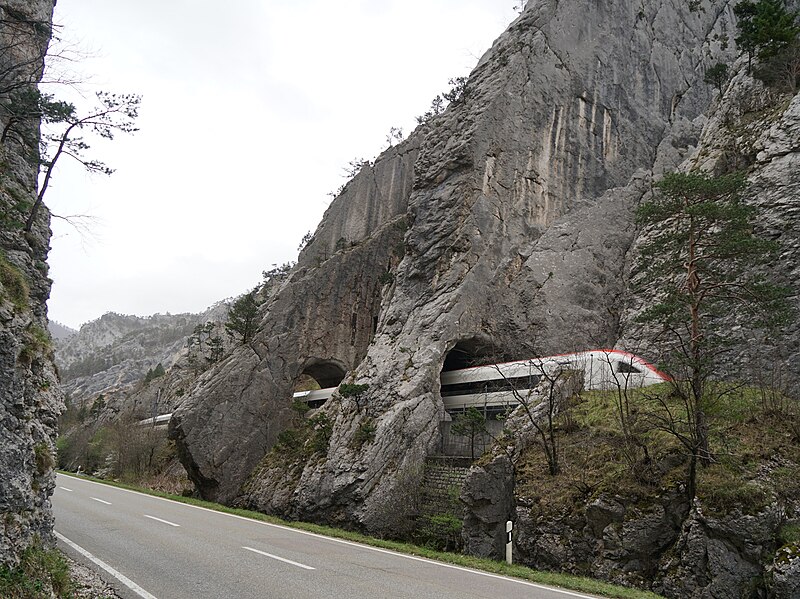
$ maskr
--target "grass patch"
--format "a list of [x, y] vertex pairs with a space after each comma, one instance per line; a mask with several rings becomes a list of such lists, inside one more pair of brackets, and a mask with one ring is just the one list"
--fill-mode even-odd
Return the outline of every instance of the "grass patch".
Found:
[[752, 387], [744, 387], [728, 383], [708, 383], [708, 396], [714, 398], [706, 408], [707, 415], [717, 420], [720, 424], [727, 425], [746, 423], [759, 413], [762, 402], [762, 393], [759, 389]]
[[24, 339], [25, 343], [20, 353], [19, 360], [24, 364], [30, 365], [39, 355], [46, 355], [52, 352], [52, 344], [49, 333], [43, 328], [37, 325], [31, 324], [26, 328]]
[[35, 544], [23, 552], [19, 566], [12, 569], [4, 567], [0, 568], [0, 597], [7, 599], [46, 599], [51, 597], [51, 589], [55, 592], [57, 597], [64, 599], [73, 598], [74, 587], [69, 574], [69, 568], [66, 560], [62, 554], [56, 550], [46, 550]]
[[0, 284], [2, 284], [2, 289], [0, 289], [0, 299], [7, 297], [18, 311], [22, 311], [28, 308], [30, 290], [27, 282], [21, 271], [7, 260], [6, 256], [0, 250]]
[[[418, 556], [437, 561], [557, 587], [618, 599], [659, 599], [660, 596], [650, 592], [618, 586], [593, 579], [550, 572], [537, 571], [520, 565], [508, 565], [504, 562], [500, 562], [452, 553], [441, 552], [407, 543], [371, 537], [355, 532], [304, 522], [288, 522], [275, 517], [244, 509], [230, 507], [190, 497], [177, 496], [132, 485], [85, 476], [79, 477], [119, 488], [137, 491], [146, 494], [260, 521], [390, 550], [405, 554]], [[72, 473], [61, 472], [69, 476], [76, 476]]]
[[[660, 428], [669, 414], [678, 432], [688, 432], [686, 408], [668, 383], [640, 389], [628, 389], [625, 397], [616, 391], [590, 391], [573, 398], [568, 410], [559, 417], [556, 425], [561, 473], [554, 477], [548, 474], [544, 452], [537, 446], [530, 447], [517, 466], [519, 494], [533, 500], [532, 517], [581, 516], [587, 503], [604, 492], [625, 497], [632, 504], [645, 508], [663, 489], [674, 489], [688, 478], [688, 453], [676, 437]], [[800, 428], [797, 401], [782, 396], [776, 399], [766, 390], [730, 383], [709, 383], [706, 410], [709, 428], [709, 442], [714, 464], [698, 468], [697, 495], [712, 514], [721, 516], [738, 509], [745, 513], [757, 513], [775, 499], [788, 501], [800, 495], [800, 446], [795, 435]], [[629, 438], [622, 434], [619, 406], [625, 406]]]
[[[560, 473], [555, 476], [550, 476], [544, 452], [536, 445], [527, 450], [517, 466], [519, 495], [533, 500], [531, 515], [535, 517], [551, 517], [574, 516], [581, 520], [585, 505], [599, 495], [605, 493], [624, 496], [635, 503], [651, 497], [656, 489], [669, 487], [685, 479], [681, 448], [675, 437], [648, 424], [647, 413], [655, 407], [658, 397], [669, 398], [669, 385], [659, 385], [643, 389], [627, 390], [628, 423], [635, 442], [625, 438], [621, 431], [619, 412], [621, 397], [616, 391], [587, 391], [573, 397], [566, 411], [561, 414], [556, 423]], [[647, 446], [650, 462], [645, 463], [641, 446]]]
[[351, 441], [350, 445], [353, 449], [360, 450], [365, 444], [369, 444], [374, 440], [377, 430], [377, 426], [373, 418], [367, 417], [363, 417], [360, 422]]
[[698, 494], [718, 516], [737, 507], [744, 513], [753, 514], [775, 500], [792, 501], [800, 494], [800, 445], [796, 442], [793, 431], [797, 424], [797, 415], [791, 410], [778, 412], [763, 404], [760, 392], [746, 388], [741, 394], [732, 397], [727, 406], [716, 412], [710, 420], [710, 442], [716, 463], [698, 472]]
[[34, 447], [35, 460], [38, 474], [43, 475], [50, 471], [55, 465], [55, 459], [49, 446], [47, 443], [42, 442], [36, 444]]
[[782, 546], [787, 546], [791, 545], [800, 546], [800, 524], [786, 524], [781, 527], [778, 538]]
[[723, 466], [715, 464], [699, 471], [698, 480], [698, 496], [709, 511], [716, 515], [724, 515], [739, 507], [747, 514], [757, 514], [769, 503], [770, 495], [763, 487], [755, 483], [743, 479]]

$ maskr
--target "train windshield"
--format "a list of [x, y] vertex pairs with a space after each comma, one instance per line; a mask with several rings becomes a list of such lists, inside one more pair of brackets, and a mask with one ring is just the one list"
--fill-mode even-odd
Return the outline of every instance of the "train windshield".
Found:
[[618, 373], [625, 374], [638, 374], [643, 373], [641, 369], [633, 365], [632, 363], [623, 361], [617, 361], [615, 365], [614, 371]]

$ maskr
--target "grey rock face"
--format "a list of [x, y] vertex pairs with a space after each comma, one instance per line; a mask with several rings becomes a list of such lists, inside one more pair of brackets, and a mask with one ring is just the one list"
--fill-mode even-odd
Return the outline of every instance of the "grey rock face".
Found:
[[[459, 101], [417, 130], [406, 143], [385, 153], [332, 204], [293, 276], [265, 310], [262, 331], [251, 347], [219, 368], [182, 406], [173, 424], [184, 461], [206, 496], [230, 500], [288, 419], [287, 412], [292, 383], [313, 361], [340, 365], [355, 382], [370, 384], [366, 402], [378, 428], [374, 440], [355, 449], [351, 440], [363, 414], [347, 401], [325, 408], [335, 423], [327, 459], [261, 471], [249, 500], [256, 506], [299, 516], [342, 521], [378, 532], [385, 525], [383, 513], [399, 492], [398, 481], [420, 466], [435, 442], [442, 413], [438, 379], [446, 354], [460, 341], [480, 339], [498, 356], [511, 358], [614, 343], [617, 339], [627, 251], [634, 238], [631, 208], [648, 189], [647, 172], [677, 164], [695, 142], [712, 91], [702, 83], [703, 66], [723, 54], [716, 36], [727, 37], [732, 24], [729, 2], [716, 1], [693, 13], [682, 1], [627, 3], [563, 2], [534, 0], [476, 66]], [[392, 285], [382, 291], [373, 279], [398, 259], [385, 249], [389, 218], [406, 216], [410, 226]], [[326, 260], [340, 238], [360, 242], [360, 246]], [[378, 319], [375, 335], [363, 319]]]
[[413, 136], [404, 142], [386, 151], [372, 164], [366, 164], [343, 188], [339, 195], [335, 198], [320, 224], [299, 258], [299, 266], [304, 267], [318, 266], [336, 253], [369, 239], [387, 223], [406, 213], [408, 198], [414, 179], [414, 166], [419, 150], [419, 136]]
[[771, 578], [771, 591], [775, 599], [795, 599], [800, 596], [800, 552], [796, 546], [783, 548], [777, 552], [773, 565], [770, 572]]
[[505, 526], [507, 521], [512, 519], [514, 512], [514, 478], [513, 467], [508, 457], [504, 455], [495, 457], [488, 465], [471, 470], [460, 496], [466, 507], [463, 531], [464, 551], [469, 554], [484, 557], [499, 558], [503, 556], [506, 542]]
[[[682, 165], [724, 170], [732, 166], [752, 166], [750, 198], [764, 208], [762, 229], [783, 242], [785, 255], [773, 274], [785, 281], [798, 280], [798, 96], [766, 111], [773, 98], [739, 72], [720, 101], [703, 79], [705, 68], [720, 60], [732, 61], [733, 1], [707, 1], [695, 12], [680, 0], [646, 1], [639, 4], [534, 0], [480, 60], [458, 101], [361, 172], [333, 203], [292, 275], [265, 307], [261, 330], [253, 343], [207, 374], [173, 418], [171, 431], [194, 482], [205, 496], [288, 516], [332, 522], [388, 535], [407, 519], [406, 490], [436, 447], [443, 413], [439, 376], [449, 352], [458, 346], [495, 361], [602, 346], [646, 347], [647, 332], [634, 326], [634, 317], [647, 300], [629, 292], [630, 265], [640, 238], [633, 221], [634, 207], [651, 193], [653, 177]], [[465, 541], [470, 552], [496, 556], [504, 519], [515, 517], [519, 552], [533, 566], [564, 569], [633, 585], [656, 580], [660, 591], [674, 597], [739, 597], [760, 574], [777, 524], [770, 510], [755, 517], [709, 519], [671, 490], [647, 507], [623, 497], [602, 496], [580, 513], [544, 521], [533, 516], [524, 497], [513, 497], [509, 459], [503, 454], [471, 474], [465, 485]], [[334, 424], [327, 450], [282, 456], [278, 451], [256, 466], [291, 420], [289, 405], [293, 383], [305, 372], [333, 386], [341, 379], [370, 386], [360, 401], [334, 397], [322, 410]], [[791, 371], [799, 356], [796, 325], [784, 333], [778, 362]], [[774, 569], [777, 588], [791, 589], [792, 561]], [[742, 362], [751, 343], [745, 326], [735, 361]], [[375, 435], [358, 442], [360, 428], [369, 419]], [[378, 283], [387, 268], [394, 274], [385, 286]], [[750, 124], [740, 128], [729, 127], [739, 119]]]
[[[225, 501], [231, 501], [255, 465], [290, 422], [293, 384], [304, 373], [310, 373], [324, 386], [338, 385], [345, 373], [360, 362], [373, 336], [383, 294], [390, 293], [381, 277], [397, 260], [397, 253], [401, 251], [405, 217], [396, 216], [368, 239], [338, 251], [323, 262], [321, 267], [303, 265], [317, 260], [303, 256], [297, 267], [275, 296], [267, 304], [259, 335], [252, 343], [239, 348], [216, 368], [208, 372], [176, 412], [170, 425], [170, 435], [176, 439], [183, 462], [198, 487], [206, 496]], [[318, 233], [309, 250], [315, 253], [325, 238]], [[320, 279], [319, 269], [323, 267], [335, 276]]]
[[681, 533], [676, 543], [676, 561], [664, 563], [657, 586], [661, 592], [671, 597], [721, 597], [733, 599], [754, 590], [760, 585], [764, 572], [763, 563], [765, 555], [771, 548], [781, 517], [778, 509], [774, 506], [757, 515], [745, 516], [733, 514], [723, 519], [706, 517], [697, 502], [683, 524]]
[[[577, 574], [590, 575], [625, 585], [645, 586], [667, 597], [712, 597], [739, 598], [764, 588], [766, 558], [774, 551], [774, 539], [782, 519], [782, 508], [772, 506], [755, 515], [744, 515], [735, 512], [720, 518], [706, 516], [698, 500], [691, 508], [682, 492], [670, 491], [645, 504], [632, 498], [604, 494], [568, 514], [540, 517], [525, 506], [525, 497], [518, 497], [516, 549], [517, 560], [536, 568], [556, 569]], [[770, 577], [784, 593], [793, 586], [792, 573], [796, 567], [790, 550], [778, 552], [788, 559], [777, 557]]]
[[[46, 261], [50, 234], [47, 210], [41, 210], [30, 233], [20, 231], [17, 205], [23, 200], [32, 203], [36, 192], [36, 167], [26, 159], [35, 148], [10, 136], [0, 148], [0, 267], [4, 273], [0, 281], [0, 440], [0, 512], [4, 515], [0, 524], [0, 565], [16, 565], [21, 552], [38, 538], [45, 543], [52, 543], [53, 518], [49, 498], [54, 488], [53, 457], [57, 418], [63, 407], [63, 399], [58, 387], [47, 328], [46, 302], [50, 289]], [[4, 48], [2, 59], [5, 68], [10, 64], [40, 53], [49, 40], [43, 31], [36, 32], [33, 28], [26, 35], [10, 34], [7, 24], [31, 19], [49, 23], [52, 15], [53, 1], [38, 0], [31, 2], [0, 2], [0, 42]], [[0, 126], [5, 127], [7, 118], [4, 111], [0, 115]]]

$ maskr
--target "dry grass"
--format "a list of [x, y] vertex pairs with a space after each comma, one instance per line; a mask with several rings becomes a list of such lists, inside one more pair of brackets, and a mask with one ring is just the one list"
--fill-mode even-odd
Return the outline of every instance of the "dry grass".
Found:
[[[542, 451], [535, 446], [526, 453], [518, 466], [519, 494], [534, 501], [536, 514], [543, 516], [561, 515], [580, 512], [588, 501], [604, 492], [627, 497], [635, 503], [685, 483], [688, 472], [688, 455], [675, 436], [653, 426], [657, 412], [663, 409], [657, 398], [661, 397], [678, 417], [683, 417], [681, 404], [669, 397], [668, 385], [631, 392], [628, 397], [634, 441], [622, 434], [618, 413], [616, 392], [589, 392], [573, 400], [568, 418], [562, 419], [559, 432], [561, 474], [554, 477], [547, 474], [547, 464]], [[779, 412], [765, 408], [760, 390], [745, 387], [727, 393], [728, 389], [719, 386], [714, 390], [719, 399], [712, 402], [708, 411], [710, 443], [715, 462], [698, 470], [698, 496], [710, 512], [719, 515], [738, 509], [753, 514], [775, 499], [790, 499], [800, 496], [800, 446], [795, 432], [798, 428], [797, 404], [790, 401], [784, 403], [789, 408]]]

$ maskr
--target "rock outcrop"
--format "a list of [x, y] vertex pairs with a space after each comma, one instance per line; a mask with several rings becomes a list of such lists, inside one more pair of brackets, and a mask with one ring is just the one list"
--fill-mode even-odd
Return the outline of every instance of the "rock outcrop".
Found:
[[795, 546], [783, 548], [777, 552], [773, 565], [770, 571], [771, 585], [771, 591], [776, 599], [790, 599], [800, 596], [800, 549], [796, 544]]
[[[480, 488], [486, 492], [475, 501], [469, 482], [479, 485], [491, 476], [494, 463], [473, 469], [466, 490], [465, 539], [479, 536], [485, 507], [515, 504], [516, 554], [522, 562], [541, 569], [555, 569], [601, 577], [621, 584], [644, 586], [669, 597], [741, 597], [764, 593], [777, 597], [795, 596], [799, 585], [797, 545], [790, 542], [781, 547], [781, 530], [797, 519], [797, 501], [776, 500], [754, 513], [742, 513], [739, 507], [713, 516], [698, 498], [691, 504], [678, 484], [666, 489], [653, 489], [647, 498], [606, 493], [573, 503], [561, 513], [542, 515], [535, 502], [516, 485], [513, 491], [501, 483]], [[781, 243], [781, 257], [771, 268], [770, 279], [786, 285], [796, 284], [800, 262], [800, 153], [800, 96], [771, 91], [747, 74], [745, 61], [740, 60], [723, 95], [715, 99], [695, 148], [678, 168], [686, 171], [698, 167], [714, 173], [727, 173], [732, 168], [747, 170], [750, 183], [744, 199], [758, 207], [760, 233]], [[777, 347], [767, 349], [739, 313], [722, 315], [737, 338], [723, 365], [730, 375], [756, 383], [764, 381], [797, 391], [798, 322], [788, 324], [777, 339]], [[619, 344], [629, 347], [651, 347], [648, 332], [634, 320], [647, 300], [628, 291], [624, 295]], [[760, 480], [749, 481], [757, 486], [767, 480], [774, 466], [765, 461], [760, 467]], [[634, 238], [625, 260], [630, 263], [644, 232]], [[489, 555], [501, 557], [500, 545], [483, 544]], [[796, 462], [781, 466], [795, 478], [799, 475]], [[496, 533], [501, 522], [494, 518], [492, 531]], [[790, 299], [797, 308], [797, 295]]]
[[505, 526], [507, 521], [513, 519], [514, 511], [514, 475], [512, 462], [507, 455], [495, 455], [488, 464], [470, 470], [462, 490], [461, 498], [466, 507], [463, 528], [464, 551], [470, 555], [492, 558], [504, 557], [504, 548], [506, 540]]
[[373, 165], [366, 165], [333, 202], [321, 224], [299, 258], [297, 266], [266, 303], [259, 333], [254, 341], [241, 347], [209, 373], [173, 417], [170, 427], [185, 467], [203, 496], [227, 502], [236, 498], [239, 488], [282, 430], [288, 427], [293, 415], [290, 409], [294, 384], [305, 373], [323, 386], [335, 386], [361, 362], [376, 331], [382, 300], [390, 294], [390, 273], [403, 254], [403, 237], [407, 228], [406, 207], [413, 179], [413, 168], [418, 152], [418, 140], [411, 139], [385, 152]]
[[[545, 518], [534, 516], [529, 508], [519, 508], [516, 515], [515, 555], [520, 562], [539, 569], [551, 569], [603, 578], [619, 584], [643, 586], [667, 597], [742, 597], [765, 589], [765, 576], [770, 552], [774, 551], [775, 536], [783, 517], [780, 509], [770, 506], [756, 514], [746, 515], [735, 511], [723, 517], [705, 515], [699, 500], [691, 508], [683, 493], [673, 491], [664, 493], [648, 502], [616, 495], [601, 495], [573, 512]], [[791, 570], [797, 566], [791, 559], [778, 559], [779, 564], [772, 567], [774, 596], [780, 596], [794, 585]]]
[[[459, 98], [448, 110], [417, 129], [406, 142], [384, 153], [333, 202], [296, 270], [265, 311], [262, 330], [252, 345], [219, 367], [206, 385], [194, 392], [174, 417], [171, 430], [203, 495], [223, 500], [233, 499], [263, 453], [288, 423], [288, 405], [294, 379], [321, 362], [349, 373], [349, 379], [370, 385], [365, 402], [377, 428], [374, 440], [355, 449], [351, 440], [364, 416], [351, 401], [332, 402], [325, 410], [335, 423], [326, 459], [309, 462], [278, 501], [270, 489], [285, 488], [284, 472], [274, 469], [250, 486], [250, 504], [297, 516], [347, 522], [375, 532], [388, 525], [384, 517], [405, 471], [417, 469], [435, 440], [443, 412], [438, 379], [446, 355], [457, 343], [480, 343], [500, 357], [520, 357], [581, 347], [611, 345], [617, 340], [627, 252], [636, 235], [631, 210], [649, 188], [648, 172], [677, 165], [696, 142], [713, 92], [702, 82], [704, 67], [725, 54], [720, 41], [729, 38], [733, 22], [729, 1], [706, 2], [695, 12], [678, 0], [630, 4], [536, 0], [529, 6], [480, 60]], [[356, 245], [327, 258], [341, 237]], [[392, 283], [382, 288], [376, 278], [392, 267]], [[366, 219], [350, 207], [372, 207]], [[401, 255], [395, 250], [407, 222]]]
[[[651, 193], [653, 181], [664, 171], [698, 166], [715, 171], [750, 167], [749, 200], [760, 204], [763, 232], [782, 241], [783, 254], [772, 275], [780, 281], [798, 280], [798, 96], [777, 99], [739, 68], [722, 99], [703, 81], [706, 68], [719, 61], [734, 62], [733, 0], [645, 0], [640, 3], [534, 0], [481, 59], [455, 102], [362, 170], [333, 203], [290, 276], [265, 306], [256, 338], [206, 374], [174, 416], [169, 430], [201, 495], [287, 516], [341, 524], [383, 534], [407, 528], [405, 489], [418, 482], [425, 458], [435, 450], [444, 413], [438, 376], [455, 349], [463, 359], [498, 361], [616, 344], [647, 348], [647, 331], [636, 325], [635, 316], [646, 300], [629, 289], [630, 269], [641, 234], [634, 225], [634, 208]], [[593, 560], [593, 574], [635, 585], [659, 570], [660, 589], [674, 596], [723, 596], [740, 591], [763, 571], [764, 548], [744, 547], [735, 516], [713, 520], [669, 490], [646, 508], [620, 497], [603, 497], [587, 508], [583, 521], [542, 524], [525, 513], [525, 497], [512, 497], [506, 457], [499, 455], [467, 482], [464, 497], [471, 506], [466, 541], [472, 553], [494, 552], [503, 518], [516, 511], [521, 546], [533, 565], [558, 568], [573, 560]], [[326, 387], [345, 382], [369, 386], [359, 394], [337, 393], [320, 411], [331, 424], [323, 440], [297, 452], [286, 442], [258, 463], [294, 420], [290, 407], [293, 385], [304, 374]], [[798, 329], [796, 324], [782, 333], [777, 354], [769, 359], [792, 379], [798, 355]], [[728, 366], [735, 373], [754, 348], [749, 325], [730, 314], [732, 328], [742, 336]], [[796, 555], [773, 565], [775, 588], [791, 594]], [[764, 530], [775, 530], [768, 510], [756, 518]], [[684, 547], [670, 564], [659, 561], [671, 547]], [[708, 561], [698, 564], [680, 561], [694, 552]]]
[[49, 41], [53, 0], [9, 1], [0, 2], [0, 73], [0, 121], [4, 134], [0, 150], [0, 440], [0, 511], [3, 515], [0, 531], [0, 565], [16, 565], [23, 550], [35, 542], [52, 543], [53, 518], [49, 499], [54, 487], [53, 458], [57, 418], [64, 405], [52, 359], [51, 341], [47, 329], [47, 301], [50, 290], [46, 260], [49, 247], [49, 214], [46, 209], [40, 210], [29, 231], [24, 231], [25, 218], [36, 197], [38, 165], [32, 156], [37, 156], [38, 121], [30, 118], [11, 128], [10, 97], [14, 89], [29, 89], [41, 74], [39, 57], [43, 55]]

